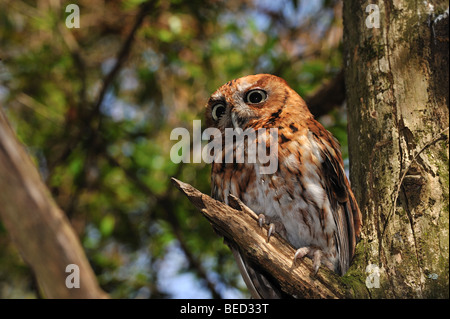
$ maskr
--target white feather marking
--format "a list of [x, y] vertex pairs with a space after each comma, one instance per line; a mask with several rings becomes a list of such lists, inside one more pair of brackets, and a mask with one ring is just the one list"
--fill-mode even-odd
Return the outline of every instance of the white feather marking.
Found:
[[288, 168], [292, 170], [298, 170], [299, 166], [299, 163], [297, 159], [297, 154], [290, 154], [289, 156], [285, 157], [284, 161], [284, 165]]

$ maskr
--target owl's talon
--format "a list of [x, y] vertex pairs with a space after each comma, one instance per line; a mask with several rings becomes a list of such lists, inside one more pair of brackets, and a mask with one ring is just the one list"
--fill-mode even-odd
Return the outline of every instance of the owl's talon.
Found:
[[316, 275], [319, 269], [321, 264], [322, 252], [322, 251], [318, 249], [314, 251], [313, 256], [313, 263], [314, 275]]
[[294, 256], [294, 263], [296, 259], [301, 259], [309, 253], [310, 249], [309, 247], [304, 247], [297, 249], [297, 250]]
[[301, 259], [307, 256], [311, 258], [313, 262], [313, 267], [314, 275], [316, 275], [320, 267], [322, 260], [323, 253], [320, 249], [313, 247], [304, 247], [297, 249], [297, 250], [294, 256], [294, 263], [296, 259]]
[[265, 223], [265, 215], [263, 214], [259, 214], [258, 219], [260, 228], [262, 228]]
[[286, 238], [286, 231], [284, 225], [278, 220], [271, 217], [267, 217], [263, 214], [259, 214], [258, 217], [258, 222], [261, 229], [265, 224], [269, 226], [268, 230], [267, 239], [266, 241], [269, 242], [270, 238], [274, 233], [278, 233], [282, 237]]
[[275, 225], [274, 223], [270, 223], [269, 226], [269, 228], [267, 238], [267, 242], [269, 242], [271, 236], [275, 230]]

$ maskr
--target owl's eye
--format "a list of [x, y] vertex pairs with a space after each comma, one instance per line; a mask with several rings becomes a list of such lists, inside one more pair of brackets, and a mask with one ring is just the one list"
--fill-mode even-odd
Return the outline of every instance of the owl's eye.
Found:
[[258, 89], [254, 89], [256, 90], [251, 90], [248, 92], [247, 93], [245, 97], [245, 102], [248, 103], [253, 104], [257, 104], [265, 100], [266, 100], [267, 96], [266, 92], [262, 90]]
[[226, 109], [224, 104], [220, 103], [214, 105], [212, 111], [212, 116], [215, 121], [216, 121], [224, 114]]

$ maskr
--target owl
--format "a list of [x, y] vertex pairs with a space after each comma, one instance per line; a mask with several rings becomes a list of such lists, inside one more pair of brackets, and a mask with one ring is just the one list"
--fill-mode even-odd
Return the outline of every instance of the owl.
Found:
[[[227, 129], [255, 130], [277, 128], [277, 167], [272, 174], [262, 174], [260, 169], [261, 163], [257, 161], [225, 161], [223, 155], [212, 162], [211, 185], [212, 197], [228, 204], [228, 197], [231, 193], [259, 215], [260, 227], [264, 223], [269, 225], [269, 237], [275, 231], [297, 249], [293, 259], [307, 257], [311, 258], [316, 272], [322, 264], [342, 276], [346, 272], [353, 256], [361, 227], [361, 214], [345, 174], [339, 143], [311, 114], [304, 100], [282, 79], [276, 76], [267, 74], [256, 74], [233, 80], [220, 87], [209, 99], [206, 106], [206, 125], [225, 134]], [[253, 298], [279, 298], [286, 297], [273, 278], [248, 260], [235, 245], [230, 245], [242, 276]], [[223, 141], [224, 154], [227, 146]], [[243, 146], [247, 152], [248, 143]]]

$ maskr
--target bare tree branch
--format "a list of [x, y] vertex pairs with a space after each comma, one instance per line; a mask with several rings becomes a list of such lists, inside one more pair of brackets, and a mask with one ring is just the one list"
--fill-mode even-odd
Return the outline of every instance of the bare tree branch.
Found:
[[131, 50], [135, 35], [137, 31], [143, 23], [145, 17], [149, 11], [154, 1], [148, 1], [142, 5], [138, 13], [134, 24], [131, 30], [121, 48], [116, 58], [116, 62], [111, 70], [106, 76], [103, 81], [103, 85], [102, 86], [94, 107], [94, 112], [99, 113], [100, 111], [100, 107], [103, 101], [106, 92], [112, 83], [114, 79], [122, 67], [128, 56]]
[[[104, 298], [108, 297], [101, 289], [85, 255], [79, 240], [64, 213], [56, 204], [48, 191], [31, 159], [17, 139], [1, 109], [0, 110], [0, 216], [9, 234], [25, 260], [33, 270], [45, 297], [52, 298]], [[73, 263], [79, 267], [80, 288], [69, 289], [66, 285], [66, 280], [70, 273], [66, 273], [66, 266]]]
[[311, 96], [305, 99], [306, 102], [311, 112], [316, 118], [326, 114], [330, 112], [334, 108], [338, 106], [342, 105], [345, 100], [345, 92], [344, 73], [342, 69], [335, 77], [321, 87]]
[[189, 200], [193, 203], [210, 222], [216, 230], [228, 240], [237, 245], [247, 257], [273, 276], [279, 283], [282, 290], [288, 294], [301, 298], [343, 298], [348, 296], [345, 290], [345, 285], [341, 282], [340, 277], [322, 266], [315, 277], [311, 260], [307, 259], [292, 261], [296, 250], [281, 237], [276, 234], [271, 237], [269, 243], [266, 243], [267, 231], [259, 228], [257, 215], [235, 198], [230, 197], [230, 202], [240, 209], [235, 209], [202, 193], [190, 185], [172, 178], [174, 185], [187, 196]]

